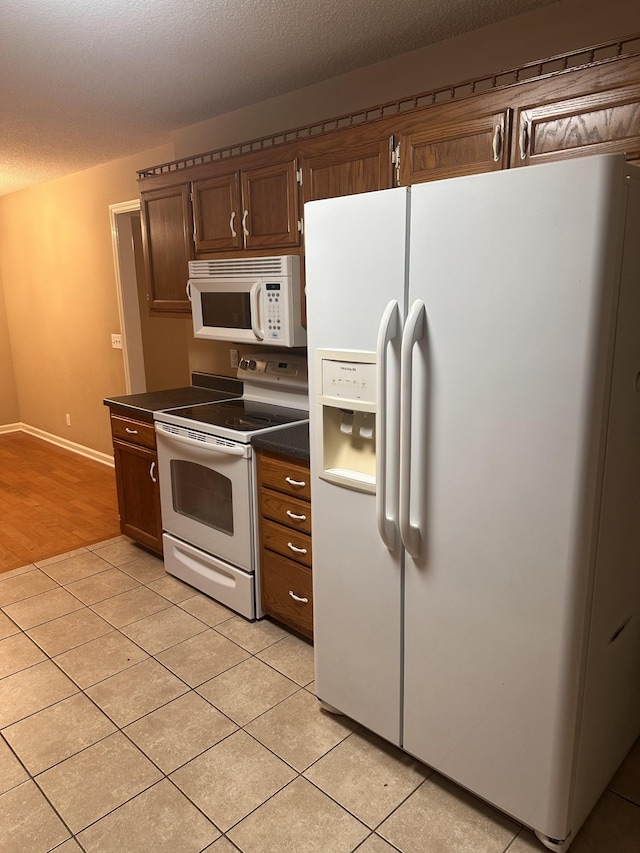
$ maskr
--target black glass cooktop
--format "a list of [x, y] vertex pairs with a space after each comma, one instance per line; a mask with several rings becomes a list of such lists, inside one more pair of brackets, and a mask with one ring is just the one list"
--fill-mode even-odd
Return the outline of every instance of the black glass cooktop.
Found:
[[172, 410], [169, 414], [197, 422], [214, 426], [224, 427], [241, 432], [250, 432], [277, 426], [281, 426], [294, 423], [308, 419], [308, 412], [264, 403], [238, 399], [219, 402], [201, 404]]

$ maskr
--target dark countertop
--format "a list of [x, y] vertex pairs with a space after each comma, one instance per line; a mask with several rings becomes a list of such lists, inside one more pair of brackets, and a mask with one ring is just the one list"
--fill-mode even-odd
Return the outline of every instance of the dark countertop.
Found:
[[165, 410], [210, 402], [242, 395], [242, 381], [206, 374], [194, 373], [191, 378], [195, 385], [174, 389], [169, 389], [115, 397], [105, 398], [103, 402], [115, 414], [136, 418], [143, 421], [153, 422], [153, 411]]
[[251, 443], [253, 447], [293, 457], [308, 462], [310, 461], [309, 428], [308, 423], [303, 423], [282, 429], [260, 434], [252, 438]]

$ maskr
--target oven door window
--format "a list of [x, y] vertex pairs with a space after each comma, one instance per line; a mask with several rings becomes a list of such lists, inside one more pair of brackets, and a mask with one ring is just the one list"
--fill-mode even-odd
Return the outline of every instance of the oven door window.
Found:
[[201, 298], [203, 326], [207, 328], [251, 329], [251, 320], [250, 297], [249, 292], [202, 292]]
[[234, 531], [233, 506], [233, 492], [231, 480], [219, 472], [193, 462], [173, 459], [171, 463], [171, 476], [173, 509], [177, 513], [223, 533], [233, 536]]

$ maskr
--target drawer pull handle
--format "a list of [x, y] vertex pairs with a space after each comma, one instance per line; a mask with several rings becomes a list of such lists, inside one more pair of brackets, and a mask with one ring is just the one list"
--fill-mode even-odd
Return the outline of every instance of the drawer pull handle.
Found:
[[307, 516], [302, 514], [296, 514], [290, 511], [291, 510], [286, 510], [286, 512], [287, 516], [294, 520], [299, 521], [305, 521], [307, 520]]
[[293, 479], [288, 476], [285, 479], [287, 483], [293, 486], [298, 488], [302, 488], [306, 486], [306, 482], [304, 481], [298, 481]]
[[293, 591], [289, 590], [289, 596], [296, 601], [300, 603], [307, 604], [308, 604], [308, 598], [304, 597], [297, 596]]
[[138, 430], [136, 429], [132, 429], [128, 427], [125, 427], [125, 431], [129, 434], [136, 435], [138, 434]]
[[290, 550], [295, 553], [300, 554], [306, 555], [307, 553], [307, 549], [294, 546], [291, 542], [288, 542], [287, 545]]

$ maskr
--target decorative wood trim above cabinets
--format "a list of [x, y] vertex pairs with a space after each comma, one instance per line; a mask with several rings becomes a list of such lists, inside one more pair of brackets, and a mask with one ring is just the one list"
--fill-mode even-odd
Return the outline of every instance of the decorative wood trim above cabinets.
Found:
[[138, 173], [150, 310], [155, 314], [190, 313], [190, 305], [185, 292], [189, 261], [193, 258], [303, 254], [303, 205], [308, 201], [533, 164], [537, 162], [594, 153], [625, 152], [629, 160], [640, 161], [640, 35], [526, 65], [518, 69], [465, 82], [252, 141], [145, 169]]
[[510, 70], [467, 80], [451, 85], [366, 108], [357, 111], [270, 135], [154, 166], [138, 171], [138, 180], [167, 175], [199, 166], [217, 163], [244, 155], [259, 152], [264, 153], [275, 147], [294, 142], [303, 143], [342, 129], [359, 127], [368, 123], [403, 115], [409, 112], [440, 104], [467, 98], [523, 83], [530, 83], [536, 79], [544, 80], [552, 76], [591, 67], [604, 68], [619, 59], [640, 54], [640, 34], [634, 34], [613, 42], [608, 42], [529, 63]]

